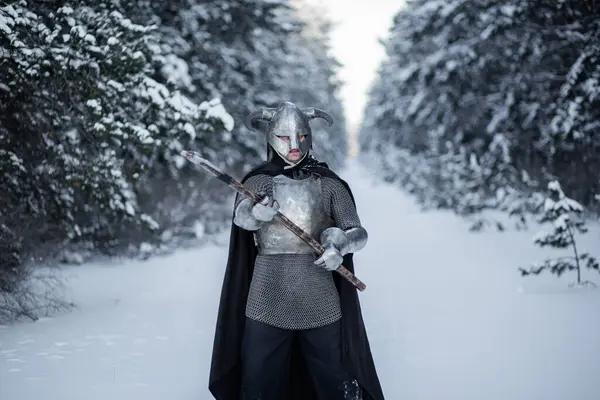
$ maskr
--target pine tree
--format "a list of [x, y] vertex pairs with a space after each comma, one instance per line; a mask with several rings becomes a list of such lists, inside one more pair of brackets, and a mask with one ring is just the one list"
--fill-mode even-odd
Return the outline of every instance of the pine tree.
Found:
[[143, 176], [152, 154], [162, 151], [181, 137], [198, 131], [207, 133], [228, 123], [226, 119], [210, 116], [218, 106], [207, 102], [199, 105], [156, 80], [154, 64], [161, 55], [154, 27], [134, 23], [124, 15], [113, 1], [80, 2], [59, 7], [51, 3], [27, 3], [23, 1], [0, 7], [0, 60], [3, 72], [0, 83], [0, 160], [3, 208], [0, 212], [1, 246], [18, 255], [0, 265], [3, 282], [11, 282], [11, 291], [2, 288], [2, 304], [25, 304], [16, 300], [20, 296], [27, 296], [28, 265], [46, 256], [53, 257], [68, 244], [80, 243], [95, 252], [113, 253], [125, 247], [143, 232], [156, 232], [160, 228], [152, 217], [141, 210], [135, 186], [136, 180]]
[[362, 157], [366, 161], [379, 159], [394, 146], [406, 150], [399, 166], [391, 160], [385, 167], [407, 189], [418, 194], [420, 200], [430, 206], [452, 209], [462, 215], [473, 215], [489, 209], [504, 211], [518, 218], [519, 225], [523, 224], [527, 215], [535, 212], [540, 196], [540, 183], [558, 178], [577, 200], [588, 206], [593, 206], [593, 194], [599, 190], [596, 175], [600, 142], [596, 134], [599, 86], [597, 57], [600, 8], [596, 3], [583, 1], [517, 0], [434, 1], [412, 0], [395, 16], [389, 39], [385, 43], [388, 58], [380, 67], [377, 80], [371, 91], [364, 122], [360, 132], [362, 150], [374, 155]]
[[22, 163], [29, 175], [23, 175], [26, 182], [34, 176], [35, 186], [29, 188], [21, 182], [14, 191], [28, 191], [30, 197], [41, 190], [36, 200], [46, 202], [51, 199], [56, 210], [51, 220], [60, 221], [68, 238], [87, 237], [104, 244], [102, 237], [113, 237], [128, 219], [135, 220], [151, 229], [156, 225], [148, 215], [140, 214], [133, 183], [144, 171], [148, 156], [185, 135], [195, 135], [196, 130], [209, 131], [223, 122], [206, 117], [211, 104], [199, 107], [180, 93], [173, 91], [153, 78], [153, 60], [159, 55], [152, 27], [136, 25], [112, 7], [112, 2], [95, 2], [94, 8], [83, 5], [77, 8], [62, 7], [48, 14], [48, 18], [34, 14], [28, 8], [7, 6], [2, 10], [13, 24], [4, 44], [7, 86], [2, 103], [4, 115], [9, 116], [3, 122], [3, 143]]
[[549, 247], [559, 249], [572, 249], [573, 256], [550, 259], [535, 264], [528, 269], [520, 268], [521, 276], [538, 275], [544, 271], [548, 271], [560, 277], [565, 271], [576, 271], [577, 275], [576, 285], [595, 285], [589, 281], [582, 280], [581, 271], [583, 266], [596, 271], [600, 273], [600, 263], [588, 253], [581, 253], [575, 238], [576, 233], [584, 234], [588, 231], [582, 214], [584, 210], [581, 204], [566, 196], [563, 191], [558, 181], [551, 181], [548, 185], [549, 195], [544, 204], [544, 213], [540, 222], [551, 222], [553, 226], [552, 232], [540, 231], [534, 238], [534, 243], [541, 247]]

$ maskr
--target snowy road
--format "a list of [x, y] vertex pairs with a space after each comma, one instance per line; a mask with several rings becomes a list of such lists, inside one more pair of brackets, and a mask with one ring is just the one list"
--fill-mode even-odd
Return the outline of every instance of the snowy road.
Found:
[[[531, 233], [468, 233], [466, 223], [444, 212], [421, 213], [408, 197], [386, 184], [375, 184], [353, 164], [344, 174], [355, 191], [362, 221], [370, 233], [370, 241], [364, 251], [356, 255], [357, 274], [369, 287], [360, 296], [376, 363], [387, 400], [600, 400], [600, 290], [565, 290], [570, 278], [558, 280], [552, 277], [522, 280], [515, 269], [544, 255], [531, 244]], [[69, 284], [80, 308], [70, 313], [32, 323], [0, 328], [0, 400], [165, 400], [209, 400], [207, 380], [215, 316], [225, 259], [225, 248], [209, 247], [142, 262], [129, 262], [125, 265], [92, 265], [68, 270]], [[581, 246], [588, 249], [599, 240], [597, 232], [588, 236]], [[586, 277], [600, 283], [600, 278], [585, 272]]]

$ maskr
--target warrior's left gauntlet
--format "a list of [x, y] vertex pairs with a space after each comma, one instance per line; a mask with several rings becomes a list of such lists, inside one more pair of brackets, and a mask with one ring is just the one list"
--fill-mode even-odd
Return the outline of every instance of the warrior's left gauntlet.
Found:
[[325, 250], [321, 257], [315, 261], [315, 265], [319, 265], [329, 270], [335, 270], [343, 262], [343, 256], [349, 253], [354, 253], [364, 248], [368, 239], [367, 231], [362, 227], [356, 227], [345, 230], [335, 227], [330, 227], [323, 231], [320, 238], [321, 244]]

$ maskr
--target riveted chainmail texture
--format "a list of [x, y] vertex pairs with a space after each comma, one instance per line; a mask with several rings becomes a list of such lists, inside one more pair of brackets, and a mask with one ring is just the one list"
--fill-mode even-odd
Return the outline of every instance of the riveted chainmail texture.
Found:
[[[246, 316], [264, 323], [281, 328], [298, 330], [315, 328], [332, 323], [341, 318], [341, 309], [339, 297], [331, 272], [312, 264], [318, 256], [314, 254], [281, 254], [257, 255], [246, 307]], [[327, 177], [321, 177], [322, 196], [325, 212], [334, 220], [334, 225], [344, 230], [361, 226], [354, 204], [346, 188], [337, 180]], [[272, 196], [272, 177], [267, 175], [254, 175], [245, 182], [245, 186], [257, 193]], [[291, 177], [297, 180], [307, 177], [300, 171]], [[236, 208], [243, 198], [239, 195], [235, 204]]]

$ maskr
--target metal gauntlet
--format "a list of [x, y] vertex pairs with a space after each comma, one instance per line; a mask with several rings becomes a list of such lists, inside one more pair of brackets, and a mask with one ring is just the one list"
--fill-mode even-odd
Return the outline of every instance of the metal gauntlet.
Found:
[[324, 230], [321, 235], [321, 243], [324, 247], [331, 246], [335, 247], [343, 255], [350, 253], [354, 253], [362, 249], [366, 245], [368, 238], [367, 231], [362, 227], [356, 227], [344, 230], [336, 227], [331, 227]]
[[234, 218], [233, 220], [234, 224], [243, 229], [250, 231], [255, 231], [261, 228], [264, 223], [265, 222], [257, 220], [253, 215], [252, 210], [254, 203], [251, 199], [246, 198], [240, 202], [236, 208], [234, 214]]

